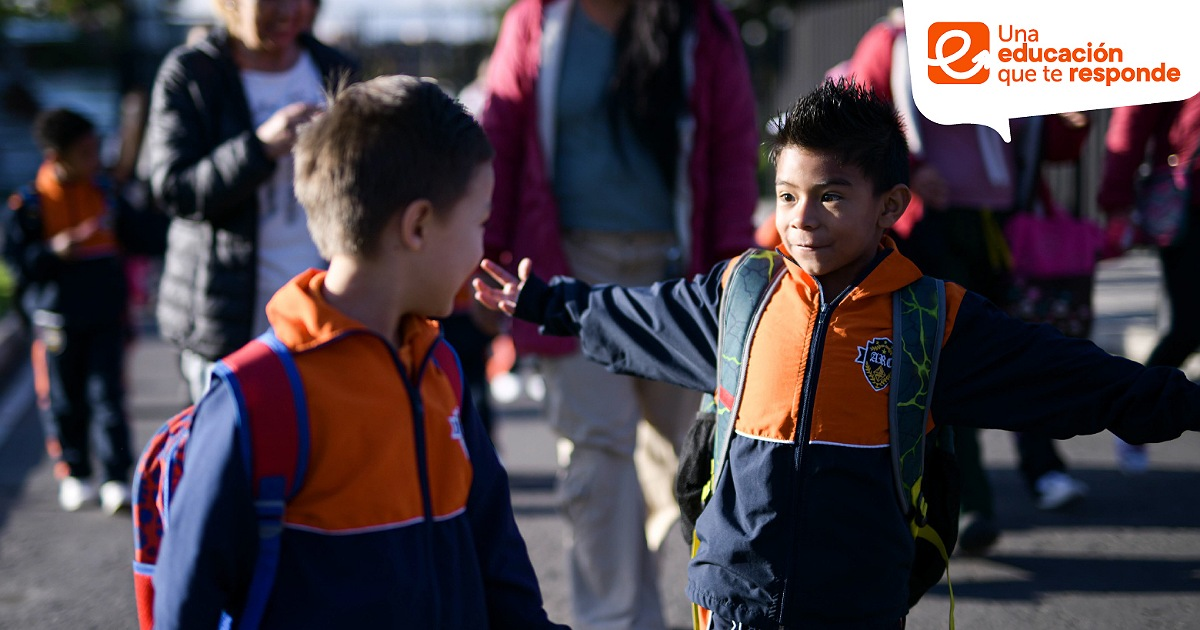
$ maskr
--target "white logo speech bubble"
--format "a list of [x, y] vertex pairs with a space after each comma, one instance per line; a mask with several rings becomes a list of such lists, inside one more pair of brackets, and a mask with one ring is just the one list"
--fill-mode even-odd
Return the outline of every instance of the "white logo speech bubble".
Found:
[[963, 2], [959, 0], [903, 0], [914, 104], [926, 118], [943, 125], [970, 123], [986, 125], [1010, 142], [1009, 120], [1028, 116], [1188, 99], [1200, 91], [1200, 49], [1195, 42], [1195, 23], [1183, 15], [1194, 9], [1190, 0], [1140, 0], [1136, 5], [1116, 0], [1096, 0], [1085, 4], [1047, 2], [1043, 0], [1007, 0], [1003, 2]]

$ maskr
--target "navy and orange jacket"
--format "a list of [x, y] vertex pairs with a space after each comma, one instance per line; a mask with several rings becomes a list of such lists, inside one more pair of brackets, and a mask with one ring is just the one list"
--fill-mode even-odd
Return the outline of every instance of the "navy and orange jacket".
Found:
[[[287, 503], [278, 569], [263, 620], [263, 628], [559, 628], [546, 618], [537, 581], [513, 516], [507, 477], [466, 393], [461, 408], [450, 381], [430, 357], [439, 332], [435, 323], [414, 317], [406, 318], [399, 348], [333, 308], [321, 295], [325, 273], [311, 269], [284, 286], [266, 307], [277, 337], [292, 350], [310, 412], [309, 462], [300, 492]], [[154, 580], [156, 628], [215, 628], [223, 610], [237, 620], [249, 586], [258, 544], [255, 516], [229, 384], [218, 380], [196, 407], [188, 450], [188, 467], [177, 488]]]
[[[40, 310], [58, 314], [66, 326], [110, 325], [120, 321], [125, 305], [125, 279], [119, 256], [123, 252], [161, 254], [165, 246], [165, 219], [150, 213], [134, 213], [103, 177], [92, 181], [63, 184], [58, 180], [51, 162], [41, 164], [35, 180], [11, 196], [3, 216], [4, 256], [16, 274], [21, 309], [27, 317]], [[60, 232], [94, 219], [99, 222], [99, 229], [77, 247], [71, 260], [60, 259], [50, 248], [48, 239]]]
[[[865, 361], [875, 344], [892, 342], [892, 292], [916, 280], [921, 272], [885, 238], [874, 261], [858, 280], [839, 295], [823, 295], [819, 282], [786, 257], [787, 271], [769, 301], [752, 341], [729, 460], [696, 526], [699, 548], [689, 567], [688, 598], [726, 619], [764, 628], [893, 628], [907, 612], [908, 580], [915, 544], [895, 496], [888, 443], [888, 383], [869, 377]], [[1064, 337], [1050, 326], [1027, 324], [1008, 317], [978, 295], [947, 282], [947, 325], [932, 405], [933, 423], [1043, 433], [1059, 439], [1108, 429], [1131, 443], [1164, 441], [1200, 427], [1200, 388], [1175, 369], [1150, 368], [1107, 354], [1088, 341]], [[719, 301], [726, 262], [705, 275], [638, 288], [588, 285], [559, 277], [548, 286], [533, 277], [521, 292], [516, 315], [542, 325], [545, 334], [579, 334], [585, 354], [612, 370], [704, 391], [715, 391]]]

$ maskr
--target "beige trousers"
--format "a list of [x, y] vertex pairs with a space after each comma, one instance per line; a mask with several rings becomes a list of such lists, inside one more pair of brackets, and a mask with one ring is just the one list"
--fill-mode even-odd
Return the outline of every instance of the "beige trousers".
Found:
[[[580, 630], [658, 630], [664, 628], [656, 552], [679, 518], [672, 491], [677, 462], [675, 450], [682, 443], [698, 405], [700, 394], [665, 384], [616, 375], [578, 355], [543, 360], [549, 418], [558, 435], [559, 491], [567, 524], [566, 547], [575, 629]], [[591, 283], [608, 282], [632, 286], [649, 284], [662, 278], [673, 243], [671, 235], [645, 234], [569, 233], [563, 239], [575, 277]], [[681, 596], [683, 583], [668, 596]]]

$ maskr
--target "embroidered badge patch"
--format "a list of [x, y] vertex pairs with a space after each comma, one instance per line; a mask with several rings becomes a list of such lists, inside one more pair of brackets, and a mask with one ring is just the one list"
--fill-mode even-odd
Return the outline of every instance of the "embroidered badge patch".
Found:
[[891, 340], [887, 338], [873, 338], [866, 343], [865, 347], [861, 346], [857, 348], [858, 355], [854, 362], [862, 365], [863, 372], [868, 382], [875, 391], [880, 391], [887, 387], [890, 382], [893, 360], [893, 345]]
[[462, 429], [462, 424], [460, 416], [460, 407], [455, 407], [449, 419], [449, 423], [451, 428], [450, 438], [458, 442], [465, 456], [470, 459], [469, 454]]

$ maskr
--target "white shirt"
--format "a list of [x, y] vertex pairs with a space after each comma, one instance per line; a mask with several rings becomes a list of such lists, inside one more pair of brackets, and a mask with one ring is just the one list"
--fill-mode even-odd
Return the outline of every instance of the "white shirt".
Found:
[[[326, 267], [308, 231], [304, 209], [295, 198], [293, 184], [293, 158], [290, 153], [278, 159], [274, 173], [258, 190], [259, 206], [258, 263], [253, 335], [263, 332], [268, 328], [264, 307], [276, 291], [297, 274], [311, 267]], [[325, 102], [319, 70], [308, 53], [304, 51], [292, 68], [281, 72], [241, 70], [241, 78], [254, 125], [259, 126], [284, 106], [298, 102], [321, 104]]]

